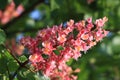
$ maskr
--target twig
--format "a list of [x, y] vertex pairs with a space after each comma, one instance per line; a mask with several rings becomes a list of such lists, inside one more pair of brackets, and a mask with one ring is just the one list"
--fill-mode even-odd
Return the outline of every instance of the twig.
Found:
[[25, 66], [23, 67], [25, 68], [34, 73], [35, 73], [35, 71], [30, 69], [29, 67]]
[[7, 32], [6, 31], [6, 35], [9, 34], [7, 35], [12, 35], [16, 33], [23, 32], [23, 33], [26, 32], [37, 32], [37, 31], [45, 28], [47, 27], [44, 27], [40, 28], [34, 28], [22, 30], [18, 30]]

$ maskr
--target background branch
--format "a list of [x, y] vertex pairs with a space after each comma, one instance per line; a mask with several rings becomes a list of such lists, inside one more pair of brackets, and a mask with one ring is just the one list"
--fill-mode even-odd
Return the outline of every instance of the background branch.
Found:
[[[37, 32], [37, 31], [48, 27], [41, 27], [39, 28], [31, 28], [22, 30], [18, 30], [7, 32], [6, 34], [12, 35], [20, 32], [26, 33], [24, 32]], [[118, 29], [106, 29], [106, 30], [114, 33], [118, 33], [120, 30]]]
[[15, 18], [6, 24], [2, 26], [2, 29], [5, 31], [12, 25], [15, 23], [16, 23], [16, 20], [17, 22], [20, 18], [24, 17], [24, 15], [28, 14], [30, 12], [39, 4], [44, 2], [44, 0], [38, 0], [28, 8], [26, 9], [25, 10], [21, 15]]

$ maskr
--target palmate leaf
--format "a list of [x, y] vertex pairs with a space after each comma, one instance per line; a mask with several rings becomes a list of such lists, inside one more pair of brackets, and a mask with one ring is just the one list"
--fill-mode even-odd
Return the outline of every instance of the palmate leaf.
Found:
[[18, 68], [18, 64], [17, 63], [11, 55], [5, 48], [4, 46], [0, 45], [0, 80], [9, 80], [8, 77], [9, 79], [9, 74], [7, 73], [12, 73]]

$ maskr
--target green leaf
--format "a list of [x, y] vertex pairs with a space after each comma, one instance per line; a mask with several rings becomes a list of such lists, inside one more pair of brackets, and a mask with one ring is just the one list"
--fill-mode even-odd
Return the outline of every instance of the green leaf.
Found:
[[88, 77], [90, 72], [89, 71], [87, 68], [86, 70], [82, 71], [78, 74], [78, 80], [90, 80], [88, 78], [90, 77]]
[[9, 61], [7, 64], [9, 71], [12, 72], [16, 71], [18, 67], [19, 66], [15, 60], [12, 59], [10, 60]]
[[4, 44], [5, 40], [6, 40], [6, 36], [3, 30], [0, 29], [0, 44]]
[[23, 2], [23, 0], [14, 0], [16, 6], [17, 6]]
[[4, 75], [0, 75], [0, 80], [9, 80], [8, 76]]
[[74, 28], [73, 33], [75, 39], [77, 35], [78, 35], [79, 31], [75, 29]]
[[0, 10], [5, 8], [8, 2], [8, 0], [0, 0]]
[[61, 46], [58, 46], [57, 49], [58, 50], [62, 50], [65, 49]]
[[14, 60], [14, 59], [11, 55], [11, 53], [10, 53], [5, 49], [2, 51], [4, 56], [5, 56], [8, 61], [12, 59]]
[[61, 53], [57, 50], [52, 51], [57, 55], [59, 55]]
[[[0, 45], [0, 74], [1, 74], [5, 74], [7, 70], [6, 65], [7, 65], [7, 61], [4, 55], [3, 56], [4, 51], [4, 47]], [[2, 76], [3, 76], [4, 75], [2, 75]]]
[[24, 55], [23, 55], [19, 57], [19, 59], [22, 63], [23, 62], [27, 60], [27, 57]]
[[[7, 71], [8, 71], [8, 69], [10, 69], [10, 71], [14, 71], [17, 67], [16, 65], [17, 65], [17, 62], [14, 61], [14, 58], [11, 56], [11, 54], [5, 49], [6, 48], [0, 45], [0, 74], [6, 74]], [[9, 68], [7, 69], [7, 68]]]
[[1, 58], [0, 56], [0, 74], [5, 74], [7, 70], [6, 64], [7, 66], [7, 61], [5, 57], [6, 56], [4, 56], [0, 54]]
[[71, 58], [68, 62], [66, 62], [67, 65], [71, 65], [73, 63], [74, 59]]
[[35, 76], [36, 79], [39, 80], [50, 80], [49, 77], [46, 76], [38, 72], [37, 73]]
[[35, 73], [32, 72], [28, 70], [23, 68], [23, 69], [20, 70], [17, 76], [18, 80], [37, 80], [39, 79], [35, 79]]
[[49, 58], [49, 56], [45, 54], [42, 54], [42, 57], [45, 59]]
[[19, 72], [17, 76], [18, 79], [21, 80], [27, 80], [26, 76], [29, 72], [27, 69], [23, 68], [22, 68]]
[[56, 9], [60, 8], [60, 7], [57, 2], [57, 0], [52, 0], [50, 1], [51, 5], [51, 11], [55, 10]]

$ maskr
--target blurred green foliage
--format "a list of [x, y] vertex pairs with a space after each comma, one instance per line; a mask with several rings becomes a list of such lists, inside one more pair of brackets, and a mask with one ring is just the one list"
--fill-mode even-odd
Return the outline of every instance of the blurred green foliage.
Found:
[[[93, 2], [89, 3], [87, 2], [91, 0], [46, 0], [34, 8], [33, 7], [33, 11], [35, 9], [39, 10], [42, 15], [40, 16], [43, 17], [39, 20], [35, 20], [31, 18], [30, 19], [29, 13], [30, 15], [29, 11], [27, 14], [27, 12], [15, 21], [11, 20], [12, 23], [10, 24], [1, 25], [0, 27], [4, 30], [7, 36], [7, 40], [11, 38], [16, 38], [17, 34], [20, 33], [24, 33], [24, 35], [28, 35], [33, 36], [39, 30], [48, 26], [58, 25], [62, 23], [61, 22], [65, 23], [67, 21], [73, 18], [76, 22], [77, 21], [91, 17], [93, 18], [93, 22], [96, 19], [101, 18], [105, 16], [109, 19], [106, 25], [105, 26], [106, 29], [110, 31], [110, 32], [106, 38], [90, 50], [85, 53], [83, 53], [82, 57], [78, 59], [78, 61], [73, 60], [73, 59], [68, 62], [68, 65], [72, 66], [73, 69], [80, 68], [81, 72], [75, 75], [78, 75], [78, 80], [120, 80], [120, 0], [93, 0]], [[8, 54], [9, 52], [2, 47], [3, 44], [5, 40], [5, 36], [2, 30], [0, 28], [0, 76], [0, 80], [9, 80], [8, 77], [9, 77], [9, 73], [10, 72], [11, 75], [18, 67], [19, 66], [13, 58]], [[14, 80], [42, 80], [39, 78], [40, 74], [38, 73], [33, 73], [25, 69], [21, 69], [18, 73]], [[25, 12], [26, 11], [32, 7], [34, 3], [38, 1], [39, 0], [14, 0], [16, 5], [23, 4], [25, 8]], [[10, 0], [0, 0], [0, 9], [4, 9], [7, 4]], [[20, 55], [19, 60], [24, 62], [26, 60], [26, 56], [21, 56]], [[3, 28], [6, 26], [8, 28]], [[8, 73], [8, 68], [9, 70], [10, 71]]]

